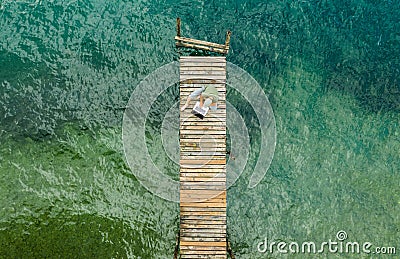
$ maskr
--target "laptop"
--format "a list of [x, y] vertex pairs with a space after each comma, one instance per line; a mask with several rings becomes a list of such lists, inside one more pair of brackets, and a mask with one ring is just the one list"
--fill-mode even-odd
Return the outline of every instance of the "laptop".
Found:
[[205, 107], [201, 108], [200, 107], [200, 102], [196, 102], [196, 103], [192, 111], [192, 115], [193, 114], [201, 119], [203, 119], [209, 110], [209, 107], [203, 108]]

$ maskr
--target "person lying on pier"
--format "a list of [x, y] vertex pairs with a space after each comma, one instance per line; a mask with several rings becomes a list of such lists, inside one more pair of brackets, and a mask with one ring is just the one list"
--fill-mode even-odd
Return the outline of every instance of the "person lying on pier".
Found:
[[216, 111], [217, 109], [218, 93], [218, 91], [215, 86], [211, 85], [207, 85], [193, 91], [188, 97], [185, 104], [182, 106], [181, 111], [184, 111], [188, 106], [191, 100], [200, 96], [200, 108], [205, 108], [209, 107], [212, 111]]

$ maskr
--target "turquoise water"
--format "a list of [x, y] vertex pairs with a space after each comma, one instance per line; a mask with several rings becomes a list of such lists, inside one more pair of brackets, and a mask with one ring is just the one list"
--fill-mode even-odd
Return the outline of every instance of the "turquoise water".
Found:
[[[228, 233], [236, 258], [323, 257], [360, 257], [352, 254], [292, 255], [264, 254], [257, 251], [257, 245], [265, 239], [288, 242], [314, 241], [320, 243], [334, 238], [339, 230], [347, 231], [349, 241], [370, 242], [375, 246], [395, 246], [400, 254], [400, 75], [400, 3], [395, 1], [182, 1], [16, 1], [2, 0], [0, 6], [0, 174], [0, 258], [172, 258], [179, 221], [179, 208], [177, 204], [163, 200], [153, 195], [140, 185], [125, 161], [121, 137], [124, 108], [137, 83], [159, 67], [179, 58], [174, 43], [176, 17], [182, 17], [182, 35], [223, 43], [226, 29], [232, 30], [231, 49], [227, 59], [245, 70], [257, 80], [268, 96], [274, 111], [277, 130], [277, 144], [273, 162], [262, 182], [252, 190], [247, 187], [260, 147], [256, 121], [250, 108], [228, 88], [228, 100], [239, 109], [252, 135], [250, 159], [243, 175], [228, 191]], [[149, 143], [158, 136], [160, 116], [149, 118], [146, 138]], [[163, 152], [162, 145], [151, 147], [153, 156]], [[170, 95], [178, 101], [178, 90], [173, 88]], [[171, 163], [170, 174], [179, 167]]]

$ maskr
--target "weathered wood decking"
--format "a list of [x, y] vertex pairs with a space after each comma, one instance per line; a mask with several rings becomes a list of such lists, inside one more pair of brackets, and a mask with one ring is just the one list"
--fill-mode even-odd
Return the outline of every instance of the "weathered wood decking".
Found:
[[206, 84], [213, 84], [219, 91], [218, 111], [210, 111], [203, 120], [191, 114], [195, 101], [194, 99], [185, 111], [180, 113], [180, 248], [181, 258], [226, 258], [227, 252], [226, 227], [226, 107], [225, 99], [226, 95], [226, 57], [180, 57], [180, 108], [184, 104], [188, 95], [194, 90]]

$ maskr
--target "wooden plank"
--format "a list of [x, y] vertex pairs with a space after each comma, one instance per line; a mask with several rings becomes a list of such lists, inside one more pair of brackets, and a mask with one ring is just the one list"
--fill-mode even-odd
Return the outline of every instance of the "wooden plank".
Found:
[[[226, 71], [226, 67], [214, 66], [203, 66], [199, 67], [193, 66], [180, 66], [180, 71]], [[213, 62], [215, 62], [214, 60]]]
[[203, 156], [199, 157], [195, 156], [185, 156], [181, 155], [180, 158], [182, 160], [186, 160], [195, 161], [199, 160], [200, 157], [202, 161], [203, 160], [224, 160], [225, 162], [226, 157], [225, 155], [219, 156]]
[[[220, 117], [217, 119], [213, 119], [215, 118], [213, 113], [209, 113], [204, 119], [199, 119], [198, 117], [192, 116], [194, 117], [190, 116], [193, 114], [189, 114], [185, 115], [188, 117], [182, 119], [180, 122], [184, 125], [190, 124], [192, 122], [203, 122], [220, 123], [224, 123], [226, 116], [225, 114], [220, 114]], [[204, 136], [203, 136], [199, 137], [196, 138], [199, 139], [204, 138]], [[182, 113], [181, 114], [182, 116]], [[208, 116], [210, 117], [207, 117]]]
[[[183, 259], [210, 259], [210, 256], [206, 255], [181, 255], [180, 258]], [[224, 255], [216, 255], [211, 258], [215, 259], [224, 259], [228, 258]]]
[[180, 68], [187, 67], [195, 67], [199, 68], [204, 67], [209, 67], [207, 68], [214, 67], [225, 68], [226, 71], [226, 62], [221, 60], [212, 60], [214, 59], [205, 60], [199, 59], [198, 61], [192, 60], [182, 60], [181, 58], [180, 63]]
[[226, 165], [219, 165], [218, 167], [216, 166], [207, 167], [197, 168], [181, 168], [180, 171], [182, 173], [215, 173], [216, 176], [218, 172], [219, 173], [225, 173], [226, 171]]
[[[226, 173], [225, 171], [217, 172], [194, 172], [188, 171], [190, 172], [180, 172], [180, 177], [182, 178], [186, 177], [188, 178], [192, 177], [201, 178], [211, 179], [215, 177], [216, 178], [226, 178]], [[189, 167], [187, 168], [184, 169], [193, 169]]]
[[226, 174], [220, 174], [216, 176], [218, 177], [211, 177], [214, 175], [210, 174], [209, 173], [210, 176], [205, 175], [207, 174], [191, 173], [185, 173], [185, 175], [183, 177], [181, 174], [180, 178], [182, 182], [183, 181], [190, 183], [191, 182], [197, 182], [206, 183], [211, 181], [214, 182], [222, 182], [226, 183]]
[[205, 147], [220, 147], [226, 143], [226, 141], [225, 137], [222, 137], [218, 135], [213, 136], [213, 138], [202, 138], [200, 139], [196, 138], [192, 135], [188, 135], [185, 137], [182, 136], [181, 141], [181, 147], [191, 145], [193, 148], [195, 144], [198, 148]]
[[184, 255], [214, 255], [226, 255], [227, 252], [222, 250], [213, 250], [209, 249], [208, 251], [206, 250], [196, 250], [198, 249], [193, 250], [189, 250], [181, 249], [181, 254]]
[[217, 135], [226, 135], [226, 130], [196, 130], [193, 129], [189, 130], [180, 130], [180, 134], [185, 135], [193, 134], [198, 135]]
[[226, 143], [226, 136], [222, 135], [203, 136], [200, 138], [197, 137], [192, 135], [181, 135], [181, 144], [184, 145], [188, 143], [191, 143], [192, 146], [194, 143], [201, 146], [203, 145], [205, 146], [210, 145], [208, 146], [218, 145]]
[[[186, 102], [187, 98], [191, 93], [191, 91], [184, 91], [180, 93], [180, 100], [182, 105]], [[219, 92], [219, 96], [218, 105], [221, 104], [221, 105], [227, 103], [225, 102], [226, 98], [225, 93], [221, 92]], [[193, 100], [193, 104], [192, 104], [193, 106], [195, 101], [199, 101], [199, 100], [198, 96], [197, 98], [191, 99]]]
[[[200, 192], [204, 190], [217, 190], [222, 191], [226, 188], [225, 184], [224, 186], [212, 185], [204, 186], [206, 185], [192, 185], [194, 186], [186, 185], [181, 185], [180, 188], [182, 190], [198, 190]], [[196, 202], [198, 201], [200, 200], [196, 200]]]
[[209, 75], [220, 75], [225, 77], [226, 75], [226, 74], [225, 70], [210, 70], [206, 69], [209, 67], [202, 67], [202, 69], [198, 68], [197, 70], [181, 70], [180, 73], [182, 75], [196, 75], [200, 76]]
[[220, 155], [209, 155], [211, 156], [195, 155], [186, 156], [182, 154], [181, 154], [180, 158], [181, 160], [190, 161], [189, 164], [203, 164], [204, 162], [195, 163], [195, 162], [200, 160], [203, 161], [216, 160], [226, 160], [226, 154]]
[[194, 153], [198, 152], [211, 153], [215, 154], [218, 153], [222, 153], [219, 155], [227, 155], [226, 152], [226, 148], [224, 147], [218, 147], [216, 144], [208, 143], [207, 146], [203, 145], [195, 147], [196, 146], [180, 146], [180, 151], [183, 156], [187, 155], [183, 153], [188, 152]]
[[[186, 100], [185, 96], [189, 95], [194, 91], [198, 89], [199, 88], [183, 88], [185, 89], [180, 89], [181, 96], [183, 96], [184, 100], [183, 99], [184, 103]], [[219, 98], [218, 107], [222, 107], [220, 106], [226, 103], [224, 103], [220, 102], [220, 98], [221, 99], [225, 96], [222, 96], [226, 93], [226, 89], [220, 88], [216, 88], [218, 93]], [[195, 97], [197, 98], [193, 98], [193, 100], [199, 100], [199, 97]]]
[[[187, 169], [191, 171], [197, 169], [217, 169], [224, 170], [226, 169], [226, 165], [202, 165], [202, 167], [201, 168], [195, 167], [191, 167], [181, 168], [181, 171], [184, 172], [186, 171], [183, 171]], [[224, 171], [219, 171], [222, 172], [226, 172]]]
[[180, 121], [180, 123], [184, 123], [199, 122], [210, 122], [221, 123], [225, 123], [226, 119], [226, 115], [222, 117], [217, 117], [213, 116], [212, 112], [209, 114], [212, 116], [207, 116], [202, 120], [195, 116], [191, 114], [182, 118], [181, 116]]
[[[226, 160], [226, 154], [220, 155], [209, 155], [211, 156], [195, 155], [186, 156], [182, 154], [180, 156], [181, 160], [189, 160], [193, 161], [202, 160]], [[196, 162], [195, 164], [197, 164]]]
[[[180, 83], [180, 90], [183, 89], [189, 88], [192, 89], [197, 89], [207, 85], [211, 85], [217, 88], [225, 88], [226, 90], [226, 84], [224, 83], [217, 83], [217, 82], [209, 84], [197, 83], [187, 83], [183, 82], [185, 83]], [[190, 68], [192, 68], [191, 66]]]
[[225, 186], [226, 184], [225, 180], [224, 182], [225, 177], [221, 177], [221, 175], [218, 182], [216, 178], [204, 178], [208, 180], [204, 181], [199, 181], [200, 178], [195, 177], [194, 176], [192, 181], [186, 181], [186, 178], [181, 177], [180, 179], [181, 181], [181, 186], [185, 185], [186, 186]]
[[180, 228], [183, 229], [183, 228], [200, 229], [226, 229], [226, 224], [224, 223], [222, 224], [180, 224]]
[[[226, 94], [226, 87], [222, 86], [219, 86], [219, 84], [201, 84], [201, 86], [193, 86], [185, 84], [188, 86], [184, 87], [181, 87], [179, 90], [181, 95], [184, 94], [186, 94], [188, 92], [193, 92], [195, 90], [199, 89], [203, 86], [210, 86], [210, 85], [215, 87], [218, 91], [219, 92], [219, 96], [223, 96], [221, 95]], [[195, 84], [198, 85], [200, 84]]]
[[226, 132], [226, 126], [222, 125], [200, 125], [184, 124], [180, 126], [180, 130], [220, 130]]
[[[181, 255], [180, 259], [189, 259], [187, 258], [194, 259], [210, 259], [210, 257], [207, 255]], [[225, 259], [227, 258], [226, 255], [215, 255], [211, 258], [215, 259]]]
[[211, 63], [220, 62], [226, 63], [226, 57], [221, 57], [213, 56], [215, 57], [199, 56], [181, 56], [179, 60], [180, 64], [187, 62], [207, 62]]
[[226, 139], [222, 138], [216, 138], [215, 140], [212, 138], [206, 138], [208, 139], [200, 138], [194, 138], [194, 136], [190, 136], [193, 138], [183, 138], [184, 142], [180, 142], [180, 148], [184, 149], [188, 149], [192, 148], [196, 149], [200, 149], [204, 148], [205, 151], [207, 149], [212, 150], [218, 150], [219, 147], [222, 151], [222, 149], [226, 149]]
[[[218, 242], [225, 241], [226, 243], [226, 236], [223, 236], [223, 234], [216, 235], [218, 236], [208, 236], [210, 237], [204, 236], [202, 235], [197, 237], [195, 236], [181, 236], [182, 243], [183, 242]], [[219, 251], [221, 250], [216, 250]]]
[[203, 151], [197, 150], [199, 151], [181, 151], [180, 155], [182, 156], [180, 157], [189, 157], [192, 159], [202, 159], [200, 160], [211, 159], [218, 160], [224, 157], [226, 158], [229, 155], [225, 153], [227, 152], [204, 151]]
[[[217, 110], [209, 110], [207, 115], [203, 120], [196, 117], [192, 114], [191, 115], [192, 110], [196, 103], [200, 101], [199, 98], [191, 98], [191, 100], [188, 107], [185, 110], [185, 111], [190, 117], [194, 117], [198, 119], [196, 120], [200, 122], [204, 121], [204, 119], [209, 118], [209, 115], [213, 115], [211, 117], [219, 118], [218, 117], [220, 116], [215, 116], [216, 112], [218, 112], [221, 114], [225, 114], [226, 112], [226, 108], [227, 106], [225, 101], [223, 100], [221, 100], [221, 95], [219, 95], [219, 99], [217, 105]], [[183, 98], [182, 103], [181, 102], [179, 106], [182, 107], [186, 102], [187, 98]], [[187, 97], [189, 95], [191, 91], [186, 93], [188, 93]], [[186, 118], [186, 117], [187, 116], [183, 117]]]
[[[200, 169], [202, 168], [190, 167], [185, 167], [183, 168], [181, 168], [180, 175], [180, 177], [199, 177], [214, 178], [212, 177], [219, 178], [225, 178], [226, 176], [226, 170], [225, 170], [222, 168], [216, 168], [218, 169], [210, 168], [206, 168], [203, 170]], [[207, 171], [207, 170], [211, 170], [212, 171]]]
[[226, 251], [226, 249], [225, 247], [215, 246], [180, 246], [181, 250], [194, 250], [196, 249], [198, 251], [204, 250], [207, 251]]
[[180, 197], [186, 196], [187, 197], [200, 197], [203, 195], [205, 198], [208, 194], [208, 198], [210, 199], [217, 198], [226, 198], [226, 190], [221, 192], [222, 191], [217, 192], [205, 191], [200, 193], [198, 192], [190, 192], [190, 190], [183, 190], [179, 193], [181, 194]]
[[226, 175], [224, 174], [223, 176], [219, 175], [218, 176], [220, 177], [196, 177], [190, 176], [192, 177], [182, 176], [181, 174], [180, 181], [185, 182], [211, 182], [209, 183], [216, 182], [226, 182]]
[[[192, 195], [187, 194], [183, 195], [180, 196], [180, 199], [190, 199], [199, 198], [203, 198], [203, 200], [199, 202], [202, 203], [200, 202], [218, 203], [226, 203], [226, 195], [222, 195], [222, 191], [221, 193], [216, 195], [212, 195], [208, 194], [208, 196], [203, 194], [201, 195], [203, 196], [199, 196], [199, 194], [194, 194], [196, 195], [190, 194]], [[203, 209], [203, 208], [198, 211], [207, 211], [207, 209]], [[191, 202], [185, 202], [188, 203], [193, 203]], [[181, 190], [184, 191], [186, 190]], [[217, 208], [219, 208], [218, 206]]]
[[226, 207], [215, 207], [211, 208], [201, 207], [193, 207], [181, 206], [180, 209], [182, 214], [182, 211], [191, 212], [195, 212], [199, 214], [209, 212], [225, 212], [226, 214]]
[[216, 80], [225, 80], [226, 78], [226, 76], [224, 75], [207, 75], [203, 74], [197, 75], [182, 75], [181, 73], [180, 77], [180, 81], [182, 81], [190, 79], [196, 79], [207, 80], [211, 79]]
[[216, 83], [221, 84], [225, 84], [226, 82], [226, 80], [218, 80], [206, 79], [202, 78], [204, 79], [190, 79], [180, 80], [180, 83], [193, 84], [214, 84]]
[[182, 56], [179, 58], [184, 59], [219, 59], [226, 60], [226, 57], [222, 56]]
[[225, 220], [226, 222], [227, 216], [223, 214], [217, 215], [203, 215], [185, 214], [181, 214], [180, 217], [180, 219], [191, 219], [195, 220], [197, 219], [214, 220]]
[[226, 216], [226, 212], [224, 211], [215, 211], [208, 210], [204, 211], [181, 211], [180, 215], [183, 216], [188, 215], [188, 216], [192, 215], [201, 216], [203, 215], [204, 216], [212, 215], [217, 216]]
[[182, 190], [199, 190], [199, 192], [203, 190], [221, 190], [221, 191], [225, 189], [226, 188], [225, 184], [224, 186], [212, 185], [206, 185], [208, 186], [200, 185], [195, 185], [191, 186], [187, 185], [181, 185], [180, 188]]
[[[213, 182], [220, 183], [225, 183], [226, 185], [226, 180], [225, 174], [219, 174], [218, 177], [212, 177], [212, 173], [208, 178], [206, 174], [191, 173], [185, 173], [185, 176], [182, 176], [180, 177], [181, 181], [188, 183], [203, 183], [205, 184]], [[189, 181], [188, 179], [193, 179]]]
[[185, 228], [180, 230], [180, 235], [190, 237], [194, 237], [197, 235], [200, 237], [208, 237], [206, 236], [215, 237], [220, 237], [218, 238], [226, 237], [226, 229], [216, 229], [218, 228], [210, 229], [189, 229]]
[[182, 219], [182, 221], [181, 222], [185, 224], [202, 224], [206, 225], [210, 224], [215, 225], [224, 225], [226, 222], [226, 220], [207, 220], [203, 219], [195, 220], [186, 219]]
[[212, 151], [219, 152], [226, 152], [226, 150], [225, 143], [205, 142], [201, 143], [191, 142], [185, 142], [180, 145], [180, 148], [181, 152], [188, 152], [192, 151], [193, 152], [197, 151], [212, 152]]
[[221, 151], [223, 152], [218, 151], [210, 150], [212, 151], [197, 150], [185, 151], [181, 150], [180, 154], [184, 156], [222, 156], [227, 155], [225, 150]]
[[187, 190], [183, 190], [179, 193], [184, 194], [194, 194], [192, 193], [196, 194], [209, 195], [207, 194], [212, 195], [222, 195], [220, 194], [224, 193], [226, 194], [226, 190], [222, 192], [220, 191], [211, 190], [202, 192], [200, 193], [197, 191]]
[[192, 135], [180, 135], [182, 144], [183, 143], [197, 143], [200, 145], [208, 143], [221, 144], [222, 142], [222, 144], [226, 142], [226, 136], [222, 135], [212, 135], [200, 138], [196, 138], [196, 136]]
[[218, 178], [222, 180], [217, 182], [215, 178], [208, 178], [208, 180], [206, 181], [197, 181], [199, 180], [193, 181], [186, 181], [182, 179], [185, 179], [181, 177], [181, 186], [200, 186], [204, 185], [211, 186], [225, 186], [225, 181], [221, 181], [226, 177]]
[[[220, 110], [226, 110], [225, 93], [224, 93], [221, 91], [219, 91], [218, 97], [219, 99], [217, 105], [217, 111]], [[181, 101], [180, 106], [181, 106], [186, 103], [187, 97], [191, 94], [194, 89], [191, 89], [193, 90], [181, 92]], [[191, 98], [191, 101], [186, 109], [192, 110], [195, 104], [195, 103], [200, 101], [200, 98], [198, 97], [194, 98]], [[211, 110], [210, 109], [209, 113], [213, 113], [215, 111]]]
[[[214, 130], [218, 129], [219, 130], [226, 130], [226, 127], [223, 122], [217, 121], [211, 121], [198, 120], [188, 123], [181, 123], [180, 128], [181, 129], [194, 129], [207, 130], [209, 129]], [[204, 137], [203, 136], [201, 136], [196, 139], [200, 139]]]
[[198, 254], [181, 254], [180, 258], [182, 259], [186, 259], [190, 258], [191, 259], [211, 259], [209, 258], [216, 259], [222, 259], [222, 258], [226, 259], [227, 258], [226, 255], [214, 255]]
[[182, 196], [180, 197], [180, 201], [186, 203], [194, 203], [192, 202], [199, 203], [215, 203], [222, 202], [226, 203], [226, 198], [221, 198], [217, 196], [195, 196], [185, 195], [187, 196]]
[[180, 214], [181, 217], [188, 216], [197, 217], [202, 216], [206, 216], [210, 217], [211, 216], [226, 217], [226, 211], [222, 210], [220, 209], [222, 208], [216, 208], [212, 209], [206, 208], [195, 208], [196, 210], [193, 210], [194, 208], [184, 207], [181, 208], [184, 209], [190, 209], [188, 210], [183, 210]]
[[214, 151], [221, 152], [226, 151], [225, 143], [225, 142], [221, 141], [224, 139], [217, 139], [220, 141], [212, 141], [212, 139], [206, 139], [208, 140], [203, 142], [199, 142], [202, 140], [195, 140], [187, 138], [182, 139], [186, 141], [180, 144], [180, 148], [181, 152], [186, 152], [193, 151], [193, 152], [202, 150], [205, 152], [210, 152]]
[[180, 120], [181, 124], [182, 122], [186, 124], [187, 124], [193, 121], [194, 122], [209, 122], [213, 121], [218, 122], [218, 121], [225, 122], [226, 120], [226, 113], [224, 113], [220, 111], [211, 111], [202, 119], [199, 118], [195, 116], [190, 112], [193, 110], [189, 108], [184, 111], [185, 112], [180, 112], [181, 119]]
[[207, 46], [196, 44], [190, 43], [186, 43], [183, 41], [177, 41], [176, 43], [176, 47], [183, 47], [197, 49], [209, 51], [216, 52], [222, 54], [226, 54], [227, 52], [227, 50], [225, 49], [218, 48]]
[[[181, 236], [190, 237], [197, 237], [195, 236], [201, 237], [205, 237], [222, 238], [226, 237], [226, 229], [216, 229], [218, 228], [210, 229], [185, 229], [187, 228], [180, 230], [180, 234]], [[198, 230], [203, 230], [203, 232], [202, 232]]]
[[[200, 40], [190, 38], [175, 36], [175, 40], [178, 41], [186, 42], [191, 43], [203, 45], [207, 46], [221, 49], [225, 49], [225, 45], [223, 44], [219, 44], [211, 42]], [[191, 57], [184, 57], [186, 58], [180, 57], [184, 60], [194, 60], [198, 59], [205, 60], [210, 59], [212, 58], [196, 57], [198, 58], [194, 57], [190, 56]], [[222, 57], [218, 58], [216, 57], [212, 57], [215, 59], [222, 60], [226, 59]]]
[[[213, 190], [222, 191], [227, 187], [225, 186], [215, 186], [217, 185], [209, 186], [203, 186], [205, 185], [192, 186], [184, 185], [179, 187], [181, 188], [179, 189], [184, 190], [195, 190], [199, 192], [209, 190]], [[199, 198], [200, 199], [195, 199], [194, 202], [199, 202], [203, 201]], [[205, 196], [204, 196], [205, 198], [209, 198]], [[203, 197], [202, 196], [198, 196], [201, 197]]]
[[[180, 186], [181, 190], [221, 190], [221, 191], [225, 190], [226, 186], [225, 182], [217, 182], [211, 181], [213, 182], [181, 182]], [[221, 201], [223, 200], [218, 200]]]
[[199, 160], [201, 159], [194, 160], [187, 160], [185, 159], [180, 161], [181, 166], [186, 167], [184, 166], [199, 165], [199, 166], [206, 165], [222, 165], [226, 164], [226, 160]]
[[224, 202], [209, 203], [195, 202], [183, 202], [179, 205], [182, 207], [189, 207], [196, 208], [200, 207], [205, 208], [222, 208], [226, 207], [226, 203]]
[[226, 246], [226, 242], [200, 242], [194, 241], [196, 242], [190, 241], [181, 241], [181, 246], [207, 246], [205, 247], [214, 246], [220, 246], [224, 247]]
[[220, 197], [217, 195], [205, 195], [201, 196], [197, 195], [196, 196], [190, 195], [182, 195], [180, 196], [180, 200], [181, 202], [190, 203], [196, 202], [213, 203], [222, 202], [226, 203], [226, 197]]
[[[210, 259], [210, 257], [206, 255], [181, 255], [180, 259], [186, 259], [190, 258], [191, 259]], [[211, 258], [215, 259], [224, 259], [228, 258], [224, 255], [216, 255]]]
[[214, 181], [214, 180], [212, 177], [211, 180], [207, 181], [194, 181], [196, 182], [190, 181], [181, 181], [180, 185], [182, 186], [193, 187], [210, 186], [208, 187], [217, 186], [221, 186], [225, 187], [226, 184], [225, 181]]
[[[196, 90], [201, 89], [198, 87], [185, 87], [180, 89], [180, 93], [181, 97], [184, 96], [184, 97]], [[217, 89], [219, 98], [219, 103], [217, 104], [220, 104], [220, 100], [226, 93], [226, 88], [222, 87], [214, 87]], [[193, 100], [197, 100], [200, 98], [198, 97], [194, 98], [193, 99]], [[184, 98], [184, 101], [186, 101], [186, 98]]]
[[[226, 133], [226, 127], [221, 125], [196, 125], [184, 124], [178, 129], [184, 134], [185, 131], [191, 132], [194, 131], [201, 131], [212, 132], [216, 131], [217, 132], [221, 132], [221, 131]], [[208, 133], [208, 135], [212, 135], [212, 133]], [[201, 139], [201, 136], [200, 137]]]
[[209, 135], [210, 134], [202, 135], [201, 137], [189, 134], [180, 134], [181, 140], [183, 140], [185, 142], [204, 143], [224, 143], [226, 140], [226, 136], [221, 134]]
[[[180, 91], [182, 94], [186, 93], [190, 94], [191, 93], [195, 90], [198, 90], [195, 88], [187, 88], [183, 89], [180, 89]], [[218, 93], [219, 93], [219, 95], [226, 92], [226, 90], [221, 88], [216, 88]], [[195, 98], [194, 99], [194, 100], [199, 99], [199, 97]], [[221, 108], [221, 106], [219, 105], [217, 106]], [[186, 97], [185, 100], [186, 102]]]
[[181, 197], [180, 200], [180, 202], [187, 203], [204, 203], [221, 202], [225, 202], [226, 204], [226, 199], [216, 199], [210, 200], [206, 197], [202, 199], [203, 198], [197, 197], [193, 197], [187, 198]]
[[196, 143], [190, 144], [192, 143], [187, 143], [181, 144], [180, 148], [181, 152], [193, 152], [197, 151], [210, 152], [214, 152], [212, 151], [219, 152], [224, 152], [225, 155], [226, 151], [226, 147], [223, 145], [226, 143], [221, 144], [213, 143], [210, 142], [206, 143]]

